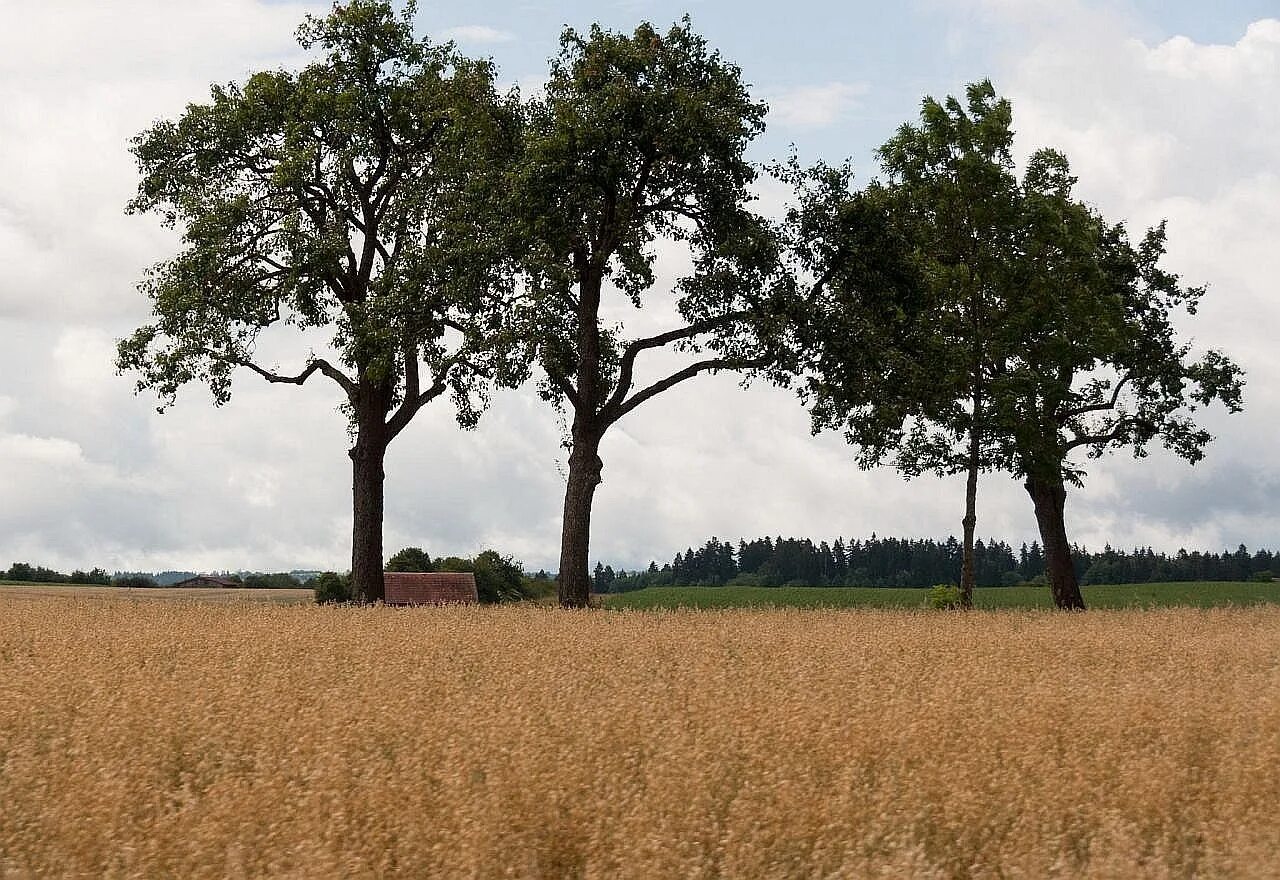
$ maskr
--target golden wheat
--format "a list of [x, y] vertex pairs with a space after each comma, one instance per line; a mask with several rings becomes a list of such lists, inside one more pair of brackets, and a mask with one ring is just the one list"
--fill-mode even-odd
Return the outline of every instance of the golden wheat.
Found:
[[712, 613], [567, 613], [533, 608], [371, 609], [0, 598], [0, 877], [576, 877], [591, 878], [992, 877], [1274, 877], [1280, 862], [1280, 609], [1132, 611], [1086, 614], [737, 611]]

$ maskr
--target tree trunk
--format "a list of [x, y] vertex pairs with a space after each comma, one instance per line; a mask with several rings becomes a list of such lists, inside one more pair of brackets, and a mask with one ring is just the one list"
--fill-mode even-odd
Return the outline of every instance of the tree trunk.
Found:
[[966, 511], [962, 521], [963, 531], [963, 556], [960, 586], [960, 603], [962, 608], [972, 608], [975, 583], [976, 579], [975, 570], [976, 502], [979, 472], [976, 439], [971, 441], [971, 449], [966, 488]]
[[589, 559], [591, 510], [596, 487], [601, 482], [602, 462], [598, 453], [599, 437], [575, 431], [574, 441], [569, 460], [569, 470], [564, 503], [562, 529], [562, 543], [558, 576], [558, 596], [560, 606], [566, 608], [584, 608], [589, 606], [591, 590]]
[[373, 603], [384, 600], [383, 553], [383, 532], [385, 475], [384, 462], [389, 439], [385, 422], [385, 410], [366, 404], [358, 414], [356, 443], [349, 452], [353, 465], [353, 523], [351, 583], [354, 600], [363, 603]]
[[1065, 487], [1061, 478], [1030, 477], [1024, 485], [1033, 501], [1045, 557], [1046, 569], [1055, 606], [1064, 610], [1082, 610], [1086, 608], [1077, 578], [1065, 527], [1064, 509], [1065, 505]]
[[973, 598], [976, 579], [975, 561], [976, 502], [981, 458], [981, 440], [980, 425], [982, 401], [980, 374], [975, 367], [973, 391], [973, 422], [970, 426], [967, 472], [965, 516], [962, 521], [963, 533], [963, 556], [960, 586], [960, 603], [962, 608], [968, 609], [973, 607]]

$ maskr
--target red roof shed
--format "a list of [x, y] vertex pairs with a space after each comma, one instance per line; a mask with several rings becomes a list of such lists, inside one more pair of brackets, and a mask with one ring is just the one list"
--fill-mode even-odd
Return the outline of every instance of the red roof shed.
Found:
[[244, 588], [243, 582], [217, 576], [205, 575], [199, 575], [170, 585], [176, 588]]
[[473, 573], [463, 572], [384, 572], [385, 603], [389, 605], [475, 604], [479, 601]]

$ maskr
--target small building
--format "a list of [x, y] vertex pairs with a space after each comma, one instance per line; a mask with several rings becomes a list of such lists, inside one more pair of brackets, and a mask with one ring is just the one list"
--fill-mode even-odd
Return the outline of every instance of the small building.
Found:
[[397, 606], [418, 605], [473, 604], [479, 602], [474, 575], [468, 572], [384, 572], [384, 604]]
[[227, 578], [208, 575], [200, 575], [172, 584], [172, 588], [210, 588], [233, 589], [243, 588], [243, 583]]

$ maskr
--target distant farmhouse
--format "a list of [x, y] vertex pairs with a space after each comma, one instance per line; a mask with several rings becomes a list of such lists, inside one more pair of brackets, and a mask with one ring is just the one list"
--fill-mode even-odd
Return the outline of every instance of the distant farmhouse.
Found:
[[472, 604], [479, 602], [474, 574], [465, 572], [385, 572], [384, 577], [385, 593], [384, 604], [401, 606], [414, 605]]
[[198, 575], [171, 585], [175, 588], [240, 588], [244, 586], [241, 582], [222, 577], [207, 575]]

